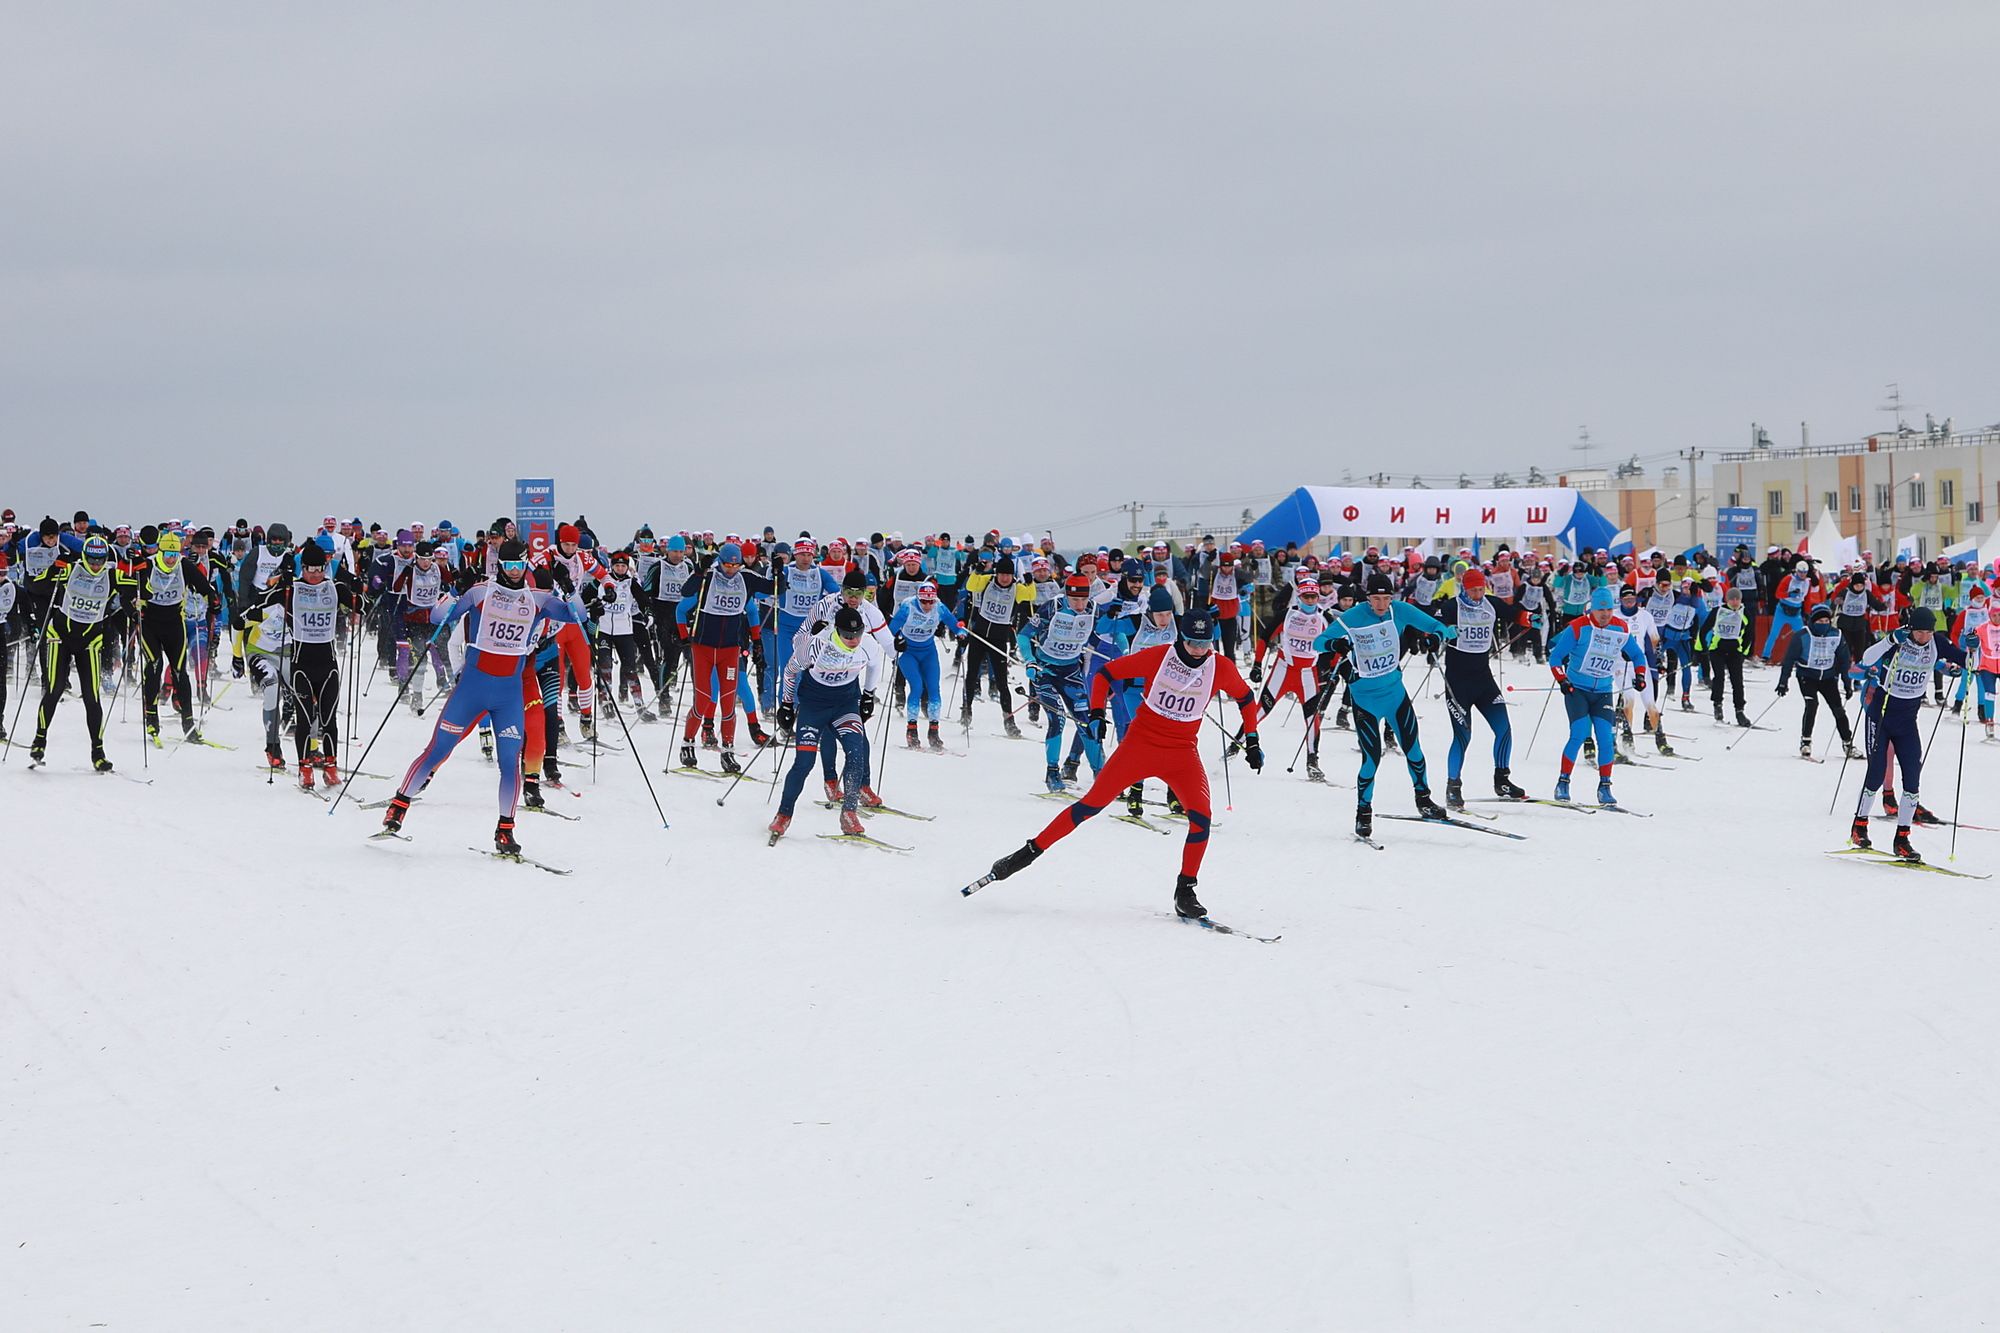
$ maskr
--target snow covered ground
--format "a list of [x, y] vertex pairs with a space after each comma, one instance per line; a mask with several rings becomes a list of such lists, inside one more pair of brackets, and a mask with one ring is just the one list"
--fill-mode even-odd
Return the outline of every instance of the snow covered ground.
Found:
[[[237, 748], [140, 753], [133, 721], [114, 729], [112, 757], [152, 787], [86, 774], [79, 705], [64, 704], [49, 770], [30, 775], [17, 748], [0, 774], [7, 868], [0, 920], [0, 1329], [62, 1329], [1955, 1330], [1988, 1326], [2000, 1309], [2000, 1042], [1995, 885], [1838, 860], [1857, 777], [1797, 759], [1795, 696], [1734, 751], [1705, 713], [1669, 717], [1700, 763], [1618, 770], [1619, 796], [1652, 820], [1524, 806], [1499, 818], [1528, 842], [1383, 820], [1379, 853], [1351, 841], [1352, 737], [1328, 741], [1332, 790], [1287, 775], [1297, 715], [1266, 729], [1266, 773], [1234, 765], [1201, 886], [1215, 917], [1283, 942], [1222, 938], [1167, 919], [1180, 841], [1100, 818], [1020, 876], [964, 900], [957, 890], [1059, 808], [1039, 798], [1040, 747], [1006, 741], [984, 704], [966, 758], [882, 755], [884, 796], [935, 821], [873, 820], [908, 856], [816, 841], [834, 815], [807, 804], [785, 843], [766, 849], [767, 789], [659, 775], [672, 750], [665, 726], [634, 728], [673, 828], [662, 831], [627, 753], [570, 769], [583, 796], [550, 798], [581, 822], [523, 816], [521, 839], [571, 878], [487, 861], [496, 771], [466, 745], [411, 818], [412, 844], [364, 842], [378, 816], [265, 785], [253, 703], [237, 685], [208, 729]], [[1973, 735], [1965, 755], [1965, 818], [2000, 826], [2000, 750]], [[404, 710], [365, 767], [400, 774], [429, 728]], [[1559, 744], [1558, 704], [1516, 777], [1546, 796]], [[1948, 814], [1960, 731], [1945, 718], [1925, 796]], [[1957, 866], [2000, 870], [2000, 833], [1962, 832]], [[1448, 732], [1439, 700], [1420, 703], [1439, 793]], [[1377, 809], [1408, 810], [1408, 778], [1392, 755]], [[1521, 748], [1545, 694], [1513, 696]], [[391, 696], [379, 680], [362, 710], [369, 731]], [[1467, 771], [1486, 795], [1484, 731]], [[1918, 837], [1942, 863], [1948, 830]], [[1753, 714], [1774, 677], [1752, 673]]]

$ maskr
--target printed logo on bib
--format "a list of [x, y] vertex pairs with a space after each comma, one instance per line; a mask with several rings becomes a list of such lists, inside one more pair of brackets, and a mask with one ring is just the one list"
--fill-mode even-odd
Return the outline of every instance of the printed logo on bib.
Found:
[[113, 577], [112, 566], [108, 565], [95, 576], [85, 573], [80, 566], [72, 569], [61, 604], [62, 613], [74, 624], [93, 624], [102, 619], [109, 602]]
[[733, 576], [724, 576], [718, 573], [711, 575], [702, 609], [704, 616], [729, 617], [742, 614], [747, 606], [748, 598], [746, 582], [740, 572]]

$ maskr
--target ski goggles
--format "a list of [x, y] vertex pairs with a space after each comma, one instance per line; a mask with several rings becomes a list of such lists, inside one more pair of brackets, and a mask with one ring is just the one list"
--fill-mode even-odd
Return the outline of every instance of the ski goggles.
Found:
[[501, 571], [510, 575], [519, 576], [525, 576], [529, 563], [525, 560], [499, 560], [498, 564]]

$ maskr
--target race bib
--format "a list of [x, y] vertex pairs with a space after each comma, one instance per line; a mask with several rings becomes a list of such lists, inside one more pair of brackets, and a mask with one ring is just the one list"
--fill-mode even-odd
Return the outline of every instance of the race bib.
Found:
[[1866, 590], [1844, 592], [1841, 603], [1841, 615], [1849, 617], [1865, 617], [1869, 609], [1869, 595]]
[[1919, 646], [1913, 642], [1900, 644], [1891, 659], [1887, 690], [1893, 697], [1906, 699], [1922, 697], [1929, 688], [1937, 659], [1935, 644]]
[[1647, 599], [1646, 608], [1657, 623], [1668, 623], [1675, 605], [1673, 597], [1669, 594], [1664, 595], [1656, 593]]
[[785, 616], [796, 619], [809, 617], [824, 591], [824, 581], [817, 566], [802, 572], [794, 566], [786, 566], [783, 575], [783, 590], [780, 610]]
[[41, 545], [38, 540], [24, 547], [24, 558], [27, 569], [31, 576], [39, 576], [51, 567], [60, 551], [60, 546], [53, 547]]
[[440, 599], [442, 588], [442, 570], [436, 564], [428, 571], [416, 566], [411, 567], [407, 594], [410, 606], [426, 609], [434, 607]]
[[508, 656], [525, 656], [531, 649], [531, 632], [538, 610], [536, 592], [529, 588], [510, 589], [490, 584], [481, 607], [481, 623], [471, 646], [480, 652]]
[[1626, 629], [1608, 626], [1591, 626], [1578, 674], [1587, 678], [1608, 678], [1612, 676], [1623, 653], [1624, 646], [1630, 636]]
[[331, 643], [335, 638], [338, 607], [338, 587], [330, 578], [315, 586], [301, 581], [292, 584], [292, 637], [299, 643]]
[[1493, 596], [1504, 600], [1512, 598], [1515, 590], [1515, 577], [1511, 571], [1495, 571], [1490, 577], [1490, 591]]
[[1212, 598], [1219, 601], [1239, 599], [1238, 576], [1234, 570], [1223, 570], [1216, 573], [1211, 590]]
[[1472, 654], [1487, 654], [1492, 647], [1497, 616], [1492, 606], [1486, 602], [1474, 603], [1461, 600], [1457, 609], [1458, 637], [1450, 642], [1456, 650]]
[[1695, 609], [1692, 605], [1677, 601], [1668, 612], [1665, 623], [1669, 629], [1678, 633], [1684, 633], [1692, 628], [1695, 618]]
[[72, 569], [61, 604], [62, 613], [74, 624], [94, 624], [103, 618], [109, 602], [113, 578], [112, 567], [108, 564], [97, 575], [90, 575], [79, 566]]
[[811, 679], [828, 686], [843, 686], [858, 679], [865, 664], [865, 651], [859, 643], [852, 651], [844, 645], [832, 629], [828, 629], [815, 639], [817, 645], [810, 670]]
[[1039, 644], [1042, 654], [1053, 661], [1072, 661], [1080, 656], [1092, 637], [1096, 618], [1090, 613], [1077, 614], [1066, 609], [1060, 609], [1051, 613]]
[[926, 611], [920, 602], [909, 611], [902, 632], [903, 636], [912, 643], [926, 642], [934, 639], [940, 622], [940, 608], [935, 604]]
[[1919, 606], [1936, 611], [1942, 609], [1944, 605], [1944, 593], [1942, 587], [1936, 584], [1925, 584], [1922, 589], [1919, 601]]
[[186, 594], [185, 580], [178, 564], [171, 572], [163, 572], [149, 562], [147, 577], [147, 602], [162, 606], [176, 606], [181, 604]]
[[977, 608], [979, 616], [990, 623], [1005, 624], [1011, 621], [1015, 599], [1014, 587], [1001, 588], [995, 579], [987, 583], [980, 593]]
[[1188, 722], [1198, 719], [1212, 696], [1216, 665], [1215, 653], [1206, 654], [1198, 666], [1188, 668], [1175, 652], [1170, 651], [1163, 655], [1160, 666], [1149, 683], [1144, 701], [1145, 708], [1171, 721]]
[[1744, 623], [1744, 617], [1740, 609], [1725, 608], [1717, 613], [1714, 635], [1717, 640], [1735, 640], [1740, 638]]
[[1822, 635], [1809, 633], [1804, 663], [1809, 669], [1824, 672], [1833, 666], [1841, 641], [1839, 634], [1830, 633]]
[[1398, 669], [1400, 632], [1393, 620], [1348, 629], [1349, 640], [1354, 646], [1354, 661], [1357, 674], [1364, 678], [1377, 678], [1393, 673]]
[[702, 607], [702, 614], [720, 618], [743, 615], [748, 603], [747, 584], [740, 572], [732, 576], [725, 576], [718, 573], [711, 575]]
[[1284, 625], [1282, 644], [1286, 655], [1292, 658], [1308, 658], [1316, 655], [1314, 644], [1318, 636], [1326, 630], [1327, 618], [1322, 610], [1298, 607], [1288, 611]]

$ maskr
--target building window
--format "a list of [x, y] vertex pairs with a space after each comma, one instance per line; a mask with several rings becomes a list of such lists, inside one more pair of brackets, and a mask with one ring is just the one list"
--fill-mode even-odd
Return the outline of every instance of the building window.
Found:
[[1916, 538], [1916, 554], [1919, 561], [1928, 560], [1928, 541], [1925, 535], [1919, 534]]
[[1767, 511], [1770, 516], [1776, 517], [1784, 514], [1784, 494], [1782, 490], [1768, 490], [1767, 495]]
[[1913, 480], [1908, 483], [1908, 498], [1909, 508], [1920, 511], [1926, 508], [1926, 484], [1920, 480]]
[[1726, 507], [1735, 508], [1740, 507], [1741, 501], [1740, 493], [1734, 492], [1728, 492], [1726, 499]]
[[1861, 489], [1859, 485], [1851, 485], [1847, 488], [1848, 498], [1848, 508], [1850, 512], [1857, 513], [1861, 512]]
[[1940, 479], [1939, 488], [1940, 510], [1951, 510], [1955, 504], [1955, 483], [1950, 479]]
[[1839, 506], [1839, 497], [1837, 491], [1824, 492], [1823, 499], [1823, 507], [1828, 511], [1838, 512]]
[[1808, 531], [1808, 514], [1802, 511], [1794, 512], [1793, 519], [1795, 531], [1802, 533]]
[[1890, 511], [1892, 505], [1892, 489], [1890, 485], [1878, 482], [1875, 486], [1874, 509], [1879, 513]]
[[1968, 527], [1975, 526], [1983, 522], [1983, 501], [1974, 500], [1967, 502], [1966, 513]]

